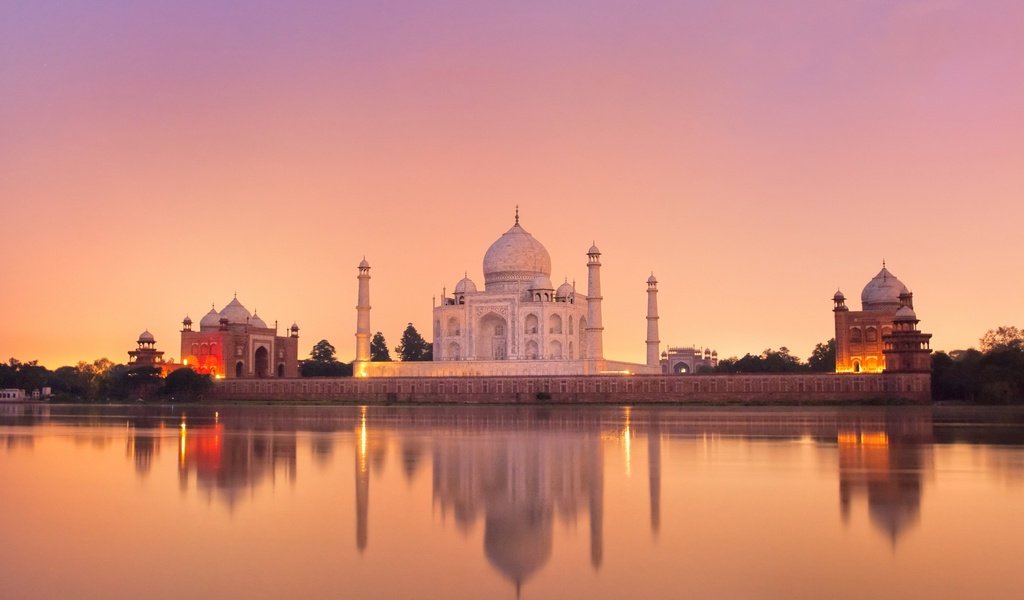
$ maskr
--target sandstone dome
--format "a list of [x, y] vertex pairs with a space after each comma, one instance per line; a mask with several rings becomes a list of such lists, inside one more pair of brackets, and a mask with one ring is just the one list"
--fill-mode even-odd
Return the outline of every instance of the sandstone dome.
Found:
[[155, 343], [155, 339], [152, 333], [146, 330], [140, 334], [138, 340], [139, 343]]
[[864, 286], [861, 296], [862, 310], [888, 310], [897, 308], [900, 304], [899, 297], [901, 293], [909, 293], [909, 289], [883, 266], [882, 270]]
[[231, 323], [240, 324], [245, 324], [252, 316], [250, 312], [235, 297], [230, 303], [221, 310], [220, 317], [225, 318]]
[[895, 321], [917, 321], [916, 314], [913, 309], [908, 306], [901, 306], [896, 312], [894, 318]]
[[517, 223], [490, 246], [484, 256], [483, 265], [485, 286], [495, 283], [530, 283], [539, 273], [550, 278], [551, 268], [551, 258], [545, 247], [523, 228]]

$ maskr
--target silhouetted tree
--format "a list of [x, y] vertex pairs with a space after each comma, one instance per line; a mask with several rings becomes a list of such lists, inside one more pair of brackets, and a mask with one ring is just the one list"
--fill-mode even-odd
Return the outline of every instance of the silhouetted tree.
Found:
[[836, 346], [836, 342], [833, 337], [826, 342], [817, 344], [809, 357], [807, 364], [810, 371], [821, 372], [829, 372], [835, 370]]
[[336, 349], [327, 339], [321, 339], [313, 348], [310, 354], [311, 358], [300, 363], [300, 374], [304, 377], [336, 377], [351, 376], [352, 372], [351, 365], [339, 362], [336, 358]]
[[336, 355], [336, 349], [328, 340], [322, 339], [313, 346], [310, 355], [311, 360], [315, 361], [328, 363], [333, 362], [337, 362]]
[[980, 348], [983, 353], [987, 353], [996, 350], [1002, 350], [1006, 349], [1015, 350], [1020, 350], [1024, 349], [1024, 332], [1021, 332], [1017, 327], [1009, 326], [1001, 326], [993, 330], [987, 331], [980, 340]]
[[401, 343], [394, 349], [402, 361], [428, 361], [432, 360], [432, 344], [426, 342], [410, 322], [403, 333]]
[[167, 375], [162, 392], [164, 396], [176, 402], [184, 402], [201, 400], [204, 395], [214, 386], [210, 376], [197, 373], [190, 368], [179, 368]]
[[372, 338], [370, 346], [371, 361], [384, 362], [390, 362], [392, 359], [383, 334], [379, 331], [377, 331]]

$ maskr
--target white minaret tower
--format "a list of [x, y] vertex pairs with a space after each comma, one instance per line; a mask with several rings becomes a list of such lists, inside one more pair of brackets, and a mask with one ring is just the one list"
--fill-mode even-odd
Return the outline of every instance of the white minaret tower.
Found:
[[647, 350], [647, 365], [651, 367], [659, 367], [659, 348], [660, 344], [658, 328], [657, 287], [657, 281], [652, 272], [647, 281], [648, 309], [647, 320], [647, 338], [646, 342]]
[[369, 361], [371, 357], [370, 350], [371, 333], [370, 326], [370, 309], [369, 294], [370, 266], [364, 257], [358, 267], [358, 293], [356, 343], [356, 361]]
[[587, 304], [588, 314], [587, 319], [588, 323], [587, 332], [587, 359], [603, 359], [603, 331], [601, 305], [602, 298], [600, 288], [600, 252], [595, 243], [588, 251], [588, 287]]

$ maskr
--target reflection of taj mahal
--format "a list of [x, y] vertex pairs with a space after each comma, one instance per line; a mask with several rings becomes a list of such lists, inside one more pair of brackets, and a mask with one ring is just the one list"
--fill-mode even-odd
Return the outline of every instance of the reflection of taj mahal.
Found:
[[551, 281], [551, 260], [546, 248], [520, 225], [517, 212], [515, 224], [490, 246], [483, 258], [484, 289], [480, 291], [468, 275], [457, 283], [452, 293], [443, 292], [440, 304], [433, 308], [433, 362], [405, 363], [370, 363], [370, 343], [369, 264], [364, 260], [359, 264], [356, 348], [357, 376], [530, 375], [590, 374], [610, 371], [657, 374], [661, 372], [658, 351], [657, 281], [652, 275], [647, 281], [648, 304], [647, 365], [610, 361], [604, 359], [600, 279], [600, 250], [593, 244], [587, 252], [587, 295], [581, 294], [567, 278], [557, 288]]

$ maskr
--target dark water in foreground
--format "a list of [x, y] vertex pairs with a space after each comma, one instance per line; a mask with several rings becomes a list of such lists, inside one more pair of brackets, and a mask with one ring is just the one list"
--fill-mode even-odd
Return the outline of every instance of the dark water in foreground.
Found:
[[239, 407], [89, 408], [0, 405], [0, 598], [316, 598], [677, 598], [1024, 598], [1024, 413], [1015, 410], [849, 409], [754, 410], [750, 409], [446, 407]]

